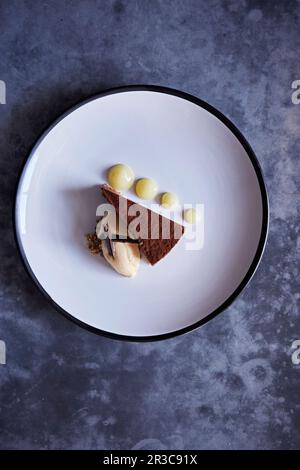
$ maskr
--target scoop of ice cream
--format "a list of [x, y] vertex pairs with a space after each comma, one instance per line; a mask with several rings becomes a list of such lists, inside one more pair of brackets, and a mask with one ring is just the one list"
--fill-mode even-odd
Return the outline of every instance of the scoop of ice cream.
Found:
[[125, 276], [129, 277], [133, 277], [136, 275], [140, 262], [140, 252], [138, 244], [134, 243], [117, 241], [115, 240], [106, 239], [102, 244], [102, 249], [103, 255], [109, 264], [119, 273]]
[[140, 263], [140, 252], [138, 244], [128, 241], [120, 240], [116, 239], [116, 236], [123, 236], [126, 240], [127, 234], [126, 227], [121, 227], [117, 220], [114, 212], [107, 212], [109, 213], [105, 216], [97, 223], [96, 230], [97, 237], [102, 240], [102, 252], [104, 257], [111, 266], [119, 273], [128, 277], [134, 277], [137, 271]]

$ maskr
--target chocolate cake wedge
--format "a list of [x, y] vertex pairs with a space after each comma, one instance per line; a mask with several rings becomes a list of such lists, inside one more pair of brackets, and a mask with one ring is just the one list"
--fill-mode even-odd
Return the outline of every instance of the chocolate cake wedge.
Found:
[[183, 226], [131, 200], [126, 198], [107, 184], [101, 185], [101, 192], [108, 202], [113, 205], [119, 217], [124, 219], [125, 213], [129, 235], [132, 236], [130, 226], [134, 226], [135, 221], [140, 220], [139, 215], [144, 214], [145, 227], [138, 227], [138, 235], [134, 236], [140, 241], [140, 250], [144, 255], [150, 264], [154, 265], [167, 255], [178, 242], [184, 232]]

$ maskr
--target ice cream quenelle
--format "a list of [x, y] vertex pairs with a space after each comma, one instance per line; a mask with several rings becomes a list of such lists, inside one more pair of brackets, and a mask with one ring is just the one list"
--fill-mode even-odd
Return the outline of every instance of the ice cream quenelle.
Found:
[[116, 219], [115, 211], [112, 210], [100, 219], [96, 227], [96, 233], [97, 237], [101, 242], [102, 253], [107, 262], [119, 273], [127, 277], [133, 277], [136, 275], [140, 262], [140, 250], [137, 242], [133, 240], [129, 242], [126, 236], [126, 227], [122, 228]]

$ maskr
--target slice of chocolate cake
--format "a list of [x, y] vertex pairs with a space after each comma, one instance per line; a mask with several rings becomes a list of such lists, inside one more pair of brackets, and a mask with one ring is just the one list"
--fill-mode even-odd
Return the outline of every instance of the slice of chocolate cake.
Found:
[[[109, 203], [115, 207], [117, 213], [123, 220], [125, 215], [129, 236], [136, 238], [140, 241], [140, 249], [151, 265], [155, 264], [168, 254], [177, 243], [184, 233], [184, 227], [181, 225], [131, 200], [124, 197], [110, 186], [104, 183], [101, 187], [102, 193]], [[133, 228], [137, 229], [133, 236]], [[143, 213], [143, 218], [140, 217]]]

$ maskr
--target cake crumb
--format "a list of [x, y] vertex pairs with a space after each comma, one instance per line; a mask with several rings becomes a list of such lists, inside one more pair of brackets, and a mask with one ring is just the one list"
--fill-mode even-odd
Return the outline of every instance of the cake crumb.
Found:
[[89, 233], [91, 234], [86, 234], [87, 246], [92, 255], [97, 255], [102, 254], [101, 240], [98, 239], [96, 233]]

